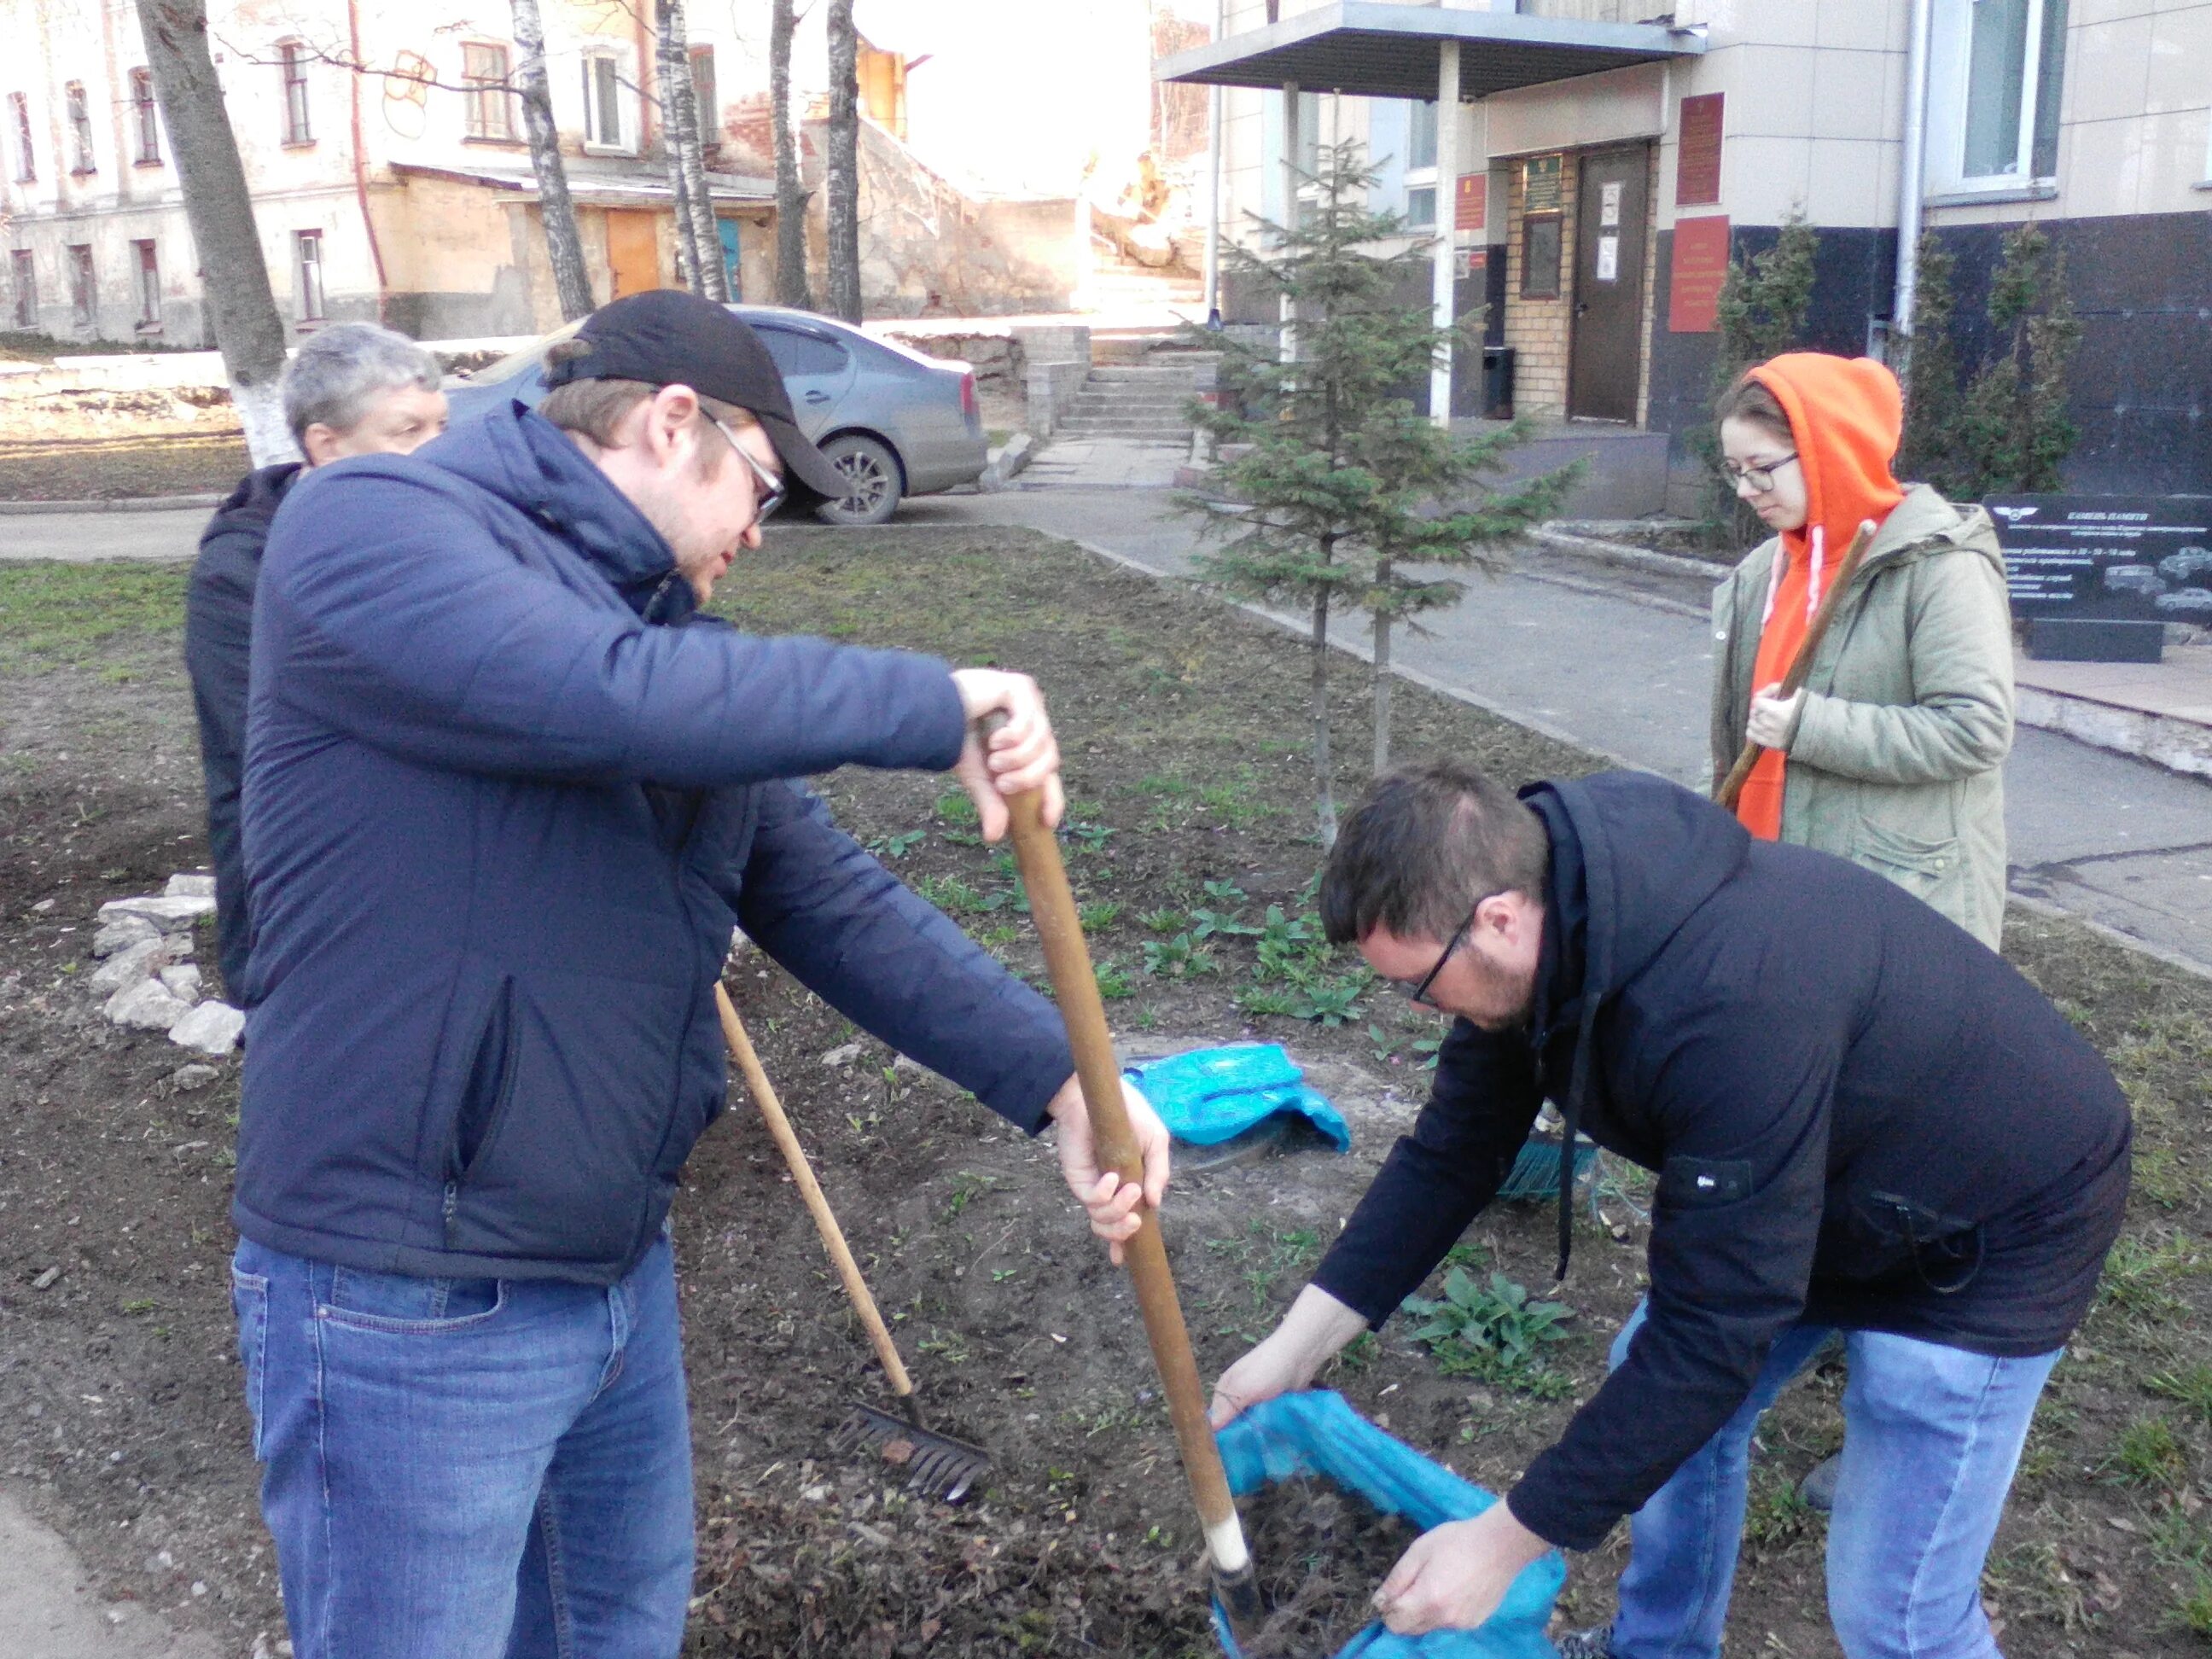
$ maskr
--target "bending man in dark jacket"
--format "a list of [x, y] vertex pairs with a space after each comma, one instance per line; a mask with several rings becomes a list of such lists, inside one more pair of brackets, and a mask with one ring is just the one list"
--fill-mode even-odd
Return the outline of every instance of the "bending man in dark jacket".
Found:
[[410, 453], [445, 430], [447, 408], [436, 359], [412, 339], [371, 324], [339, 324], [311, 336], [286, 366], [281, 388], [288, 423], [306, 461], [274, 464], [249, 473], [216, 511], [203, 535], [187, 592], [185, 656], [197, 711], [208, 809], [210, 847], [216, 878], [219, 958], [225, 993], [234, 1004], [242, 995], [247, 950], [239, 804], [243, 767], [252, 605], [264, 547], [275, 514], [303, 469], [354, 455]]
[[1377, 1596], [1396, 1631], [1480, 1623], [1521, 1569], [1550, 1546], [1589, 1550], [1632, 1513], [1633, 1546], [1613, 1628], [1574, 1639], [1571, 1650], [1632, 1659], [1719, 1654], [1757, 1417], [1834, 1332], [1847, 1343], [1846, 1439], [1828, 1547], [1829, 1609], [1846, 1655], [1985, 1659], [1997, 1652], [1978, 1597], [1979, 1574], [2043, 1382], [2091, 1298], [2127, 1194], [2130, 1124], [2124, 1098], [2099, 1056], [2050, 1004], [1996, 955], [1896, 886], [1829, 854], [1754, 840], [1718, 807], [1656, 777], [1618, 773], [1511, 793], [1473, 770], [1440, 764], [1378, 781], [1335, 846], [1321, 893], [1326, 930], [1423, 1003], [1455, 1013], [1429, 1103], [1280, 1326], [1218, 1384], [1216, 1420], [1310, 1380], [1337, 1347], [1388, 1317], [1496, 1193], [1545, 1097], [1561, 1103], [1569, 1128], [1658, 1174], [1646, 1301], [1620, 1334], [1612, 1376], [1502, 1502], [1477, 1520], [1435, 1528], [1410, 1547]]
[[[1020, 676], [807, 640], [752, 638], [695, 614], [792, 473], [826, 494], [838, 481], [798, 429], [775, 364], [742, 322], [695, 295], [654, 291], [602, 309], [562, 351], [542, 414], [512, 404], [411, 456], [351, 459], [308, 475], [277, 514], [257, 599], [244, 820], [254, 948], [236, 1183], [234, 1294], [263, 1491], [297, 1654], [483, 1659], [560, 1655], [669, 1659], [682, 1643], [692, 1563], [691, 1463], [667, 1213], [681, 1167], [726, 1092], [714, 994], [735, 925], [858, 1024], [960, 1084], [1030, 1133], [1057, 1120], [1062, 1169], [1105, 1237], [1127, 1237], [1140, 1189], [1099, 1172], [1059, 1016], [842, 835], [794, 778], [845, 764], [955, 769], [996, 838], [1007, 792], [1042, 786], [1058, 817], [1057, 751], [1035, 686]], [[1165, 1132], [1133, 1097], [1153, 1203], [1166, 1179]], [[969, 721], [994, 709], [1011, 716], [984, 753]]]

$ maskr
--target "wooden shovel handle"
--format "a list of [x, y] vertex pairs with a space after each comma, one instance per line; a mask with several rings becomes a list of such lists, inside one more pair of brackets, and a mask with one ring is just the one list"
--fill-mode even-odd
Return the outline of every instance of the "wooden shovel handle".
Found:
[[[1810, 672], [1814, 658], [1845, 592], [1862, 563], [1874, 530], [1870, 524], [1862, 523], [1820, 601], [1781, 684], [1781, 694], [1785, 697], [1802, 689]], [[1765, 749], [1747, 738], [1738, 757], [1716, 791], [1716, 800], [1724, 809], [1733, 812], [1744, 787]]]
[[914, 1386], [801, 1146], [724, 986], [716, 983], [715, 998], [726, 1041], [766, 1122], [784, 1158], [852, 1303], [898, 1398], [910, 1396]]
[[[1041, 819], [1042, 793], [1032, 790], [1008, 800], [1014, 854], [1042, 941], [1051, 983], [1068, 1033], [1101, 1168], [1115, 1170], [1125, 1182], [1142, 1182], [1142, 1160], [1122, 1100], [1121, 1072], [1057, 841]], [[1206, 1413], [1206, 1404], [1157, 1217], [1140, 1206], [1140, 1229], [1122, 1248], [1164, 1391], [1181, 1455], [1214, 1566], [1224, 1576], [1240, 1574], [1249, 1567], [1249, 1552]]]

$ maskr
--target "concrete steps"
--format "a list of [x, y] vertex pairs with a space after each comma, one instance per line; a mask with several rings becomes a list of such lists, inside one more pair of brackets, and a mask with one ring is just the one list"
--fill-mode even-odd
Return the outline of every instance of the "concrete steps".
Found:
[[1188, 442], [1192, 428], [1186, 406], [1196, 390], [1196, 368], [1211, 355], [1164, 349], [1162, 336], [1093, 338], [1094, 365], [1058, 432], [1070, 437], [1107, 437], [1140, 441]]

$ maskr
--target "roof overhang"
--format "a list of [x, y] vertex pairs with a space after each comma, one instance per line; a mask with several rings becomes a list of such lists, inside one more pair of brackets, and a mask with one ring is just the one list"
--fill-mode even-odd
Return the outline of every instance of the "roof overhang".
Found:
[[1656, 23], [1615, 24], [1455, 9], [1449, 6], [1376, 3], [1371, 0], [1335, 0], [1268, 26], [1155, 61], [1154, 76], [1158, 81], [1274, 89], [1293, 83], [1302, 89], [1399, 99], [1434, 100], [1439, 90], [1441, 46], [1460, 43], [1460, 96], [1465, 100], [1629, 66], [1703, 54], [1705, 32]]

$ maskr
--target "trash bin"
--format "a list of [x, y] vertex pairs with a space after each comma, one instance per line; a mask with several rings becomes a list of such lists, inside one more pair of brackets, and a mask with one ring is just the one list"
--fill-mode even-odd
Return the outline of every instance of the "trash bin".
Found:
[[1483, 414], [1486, 419], [1509, 419], [1512, 417], [1516, 348], [1485, 345], [1483, 352]]

